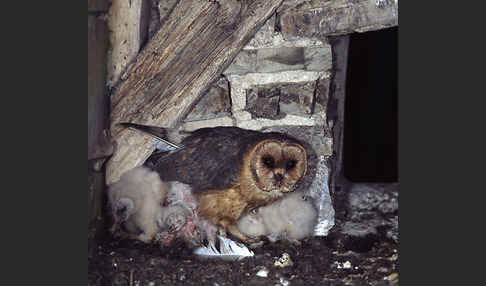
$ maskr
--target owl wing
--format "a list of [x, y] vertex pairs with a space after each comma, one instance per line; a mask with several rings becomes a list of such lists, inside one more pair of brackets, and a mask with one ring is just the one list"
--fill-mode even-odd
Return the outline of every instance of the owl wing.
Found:
[[248, 150], [253, 137], [256, 132], [232, 127], [216, 127], [214, 128], [205, 128], [197, 130], [187, 137], [181, 142], [184, 147], [157, 161], [155, 168], [163, 180], [171, 181], [176, 180], [191, 185], [195, 192], [212, 189], [225, 189], [235, 185], [238, 179], [242, 166], [243, 156]]

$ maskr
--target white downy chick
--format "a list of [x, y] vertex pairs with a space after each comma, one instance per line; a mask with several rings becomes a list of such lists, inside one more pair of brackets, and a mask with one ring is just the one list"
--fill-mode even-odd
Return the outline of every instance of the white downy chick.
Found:
[[130, 233], [128, 236], [142, 241], [147, 243], [151, 242], [154, 237], [159, 230], [158, 221], [163, 216], [162, 204], [166, 197], [170, 189], [170, 184], [162, 181], [157, 173], [144, 166], [140, 166], [124, 173], [119, 180], [108, 187], [108, 202], [115, 222], [111, 230], [113, 233], [122, 222], [126, 230]]
[[244, 216], [239, 220], [237, 225], [240, 231], [246, 235], [253, 237], [263, 236], [267, 236], [270, 241], [274, 242], [280, 239], [284, 239], [293, 242], [297, 242], [302, 239], [311, 235], [317, 222], [317, 211], [312, 202], [311, 198], [305, 198], [301, 192], [296, 192], [285, 195], [281, 200], [263, 207], [261, 207]]
[[318, 213], [312, 200], [310, 197], [304, 197], [302, 193], [293, 193], [288, 196], [288, 198], [281, 201], [280, 206], [281, 213], [285, 213], [286, 224], [286, 237], [291, 240], [299, 240], [311, 236], [317, 223]]
[[160, 221], [159, 225], [162, 231], [158, 234], [158, 239], [164, 246], [170, 246], [176, 237], [182, 238], [189, 247], [199, 246], [203, 240], [214, 241], [216, 237], [217, 228], [212, 224], [198, 216], [198, 202], [197, 197], [193, 194], [191, 186], [177, 181], [170, 181], [171, 187], [164, 204], [165, 214], [164, 214], [166, 222]]

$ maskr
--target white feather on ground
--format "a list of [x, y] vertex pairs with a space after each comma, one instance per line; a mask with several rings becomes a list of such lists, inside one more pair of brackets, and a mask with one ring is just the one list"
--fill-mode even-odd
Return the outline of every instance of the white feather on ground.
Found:
[[157, 173], [144, 166], [140, 166], [128, 171], [121, 176], [120, 180], [109, 186], [108, 191], [108, 202], [114, 216], [121, 212], [123, 213], [122, 221], [126, 229], [131, 233], [136, 233], [141, 232], [136, 238], [144, 242], [151, 242], [155, 235], [159, 230], [157, 220], [162, 214], [161, 206], [170, 189], [170, 184], [162, 181]]
[[230, 239], [220, 236], [216, 236], [219, 238], [220, 250], [218, 250], [214, 242], [210, 241], [208, 247], [200, 247], [196, 249], [193, 253], [200, 258], [205, 259], [219, 259], [231, 261], [235, 261], [240, 260], [244, 258], [254, 256], [254, 253], [248, 249], [244, 244], [234, 242]]
[[255, 212], [250, 213], [242, 217], [239, 221], [237, 225], [240, 231], [245, 234], [252, 237], [267, 236], [272, 242], [282, 239], [293, 241], [298, 241], [304, 238], [312, 235], [315, 226], [317, 222], [317, 211], [310, 197], [304, 200], [302, 192], [295, 192], [286, 195], [280, 200], [276, 202], [260, 208]]

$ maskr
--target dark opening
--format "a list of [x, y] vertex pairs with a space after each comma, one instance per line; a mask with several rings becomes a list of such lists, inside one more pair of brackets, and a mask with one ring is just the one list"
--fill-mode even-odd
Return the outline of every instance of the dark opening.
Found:
[[353, 182], [398, 182], [398, 96], [397, 92], [398, 78], [398, 27], [363, 33], [357, 33], [350, 36], [346, 85], [343, 159], [344, 177]]

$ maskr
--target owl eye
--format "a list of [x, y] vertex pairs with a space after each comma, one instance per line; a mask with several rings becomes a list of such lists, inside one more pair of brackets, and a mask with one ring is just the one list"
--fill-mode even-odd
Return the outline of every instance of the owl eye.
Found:
[[291, 169], [295, 168], [297, 162], [294, 160], [289, 160], [288, 162], [287, 160], [286, 166], [286, 170], [293, 170]]
[[263, 157], [262, 160], [263, 164], [269, 168], [274, 168], [275, 164], [274, 158], [266, 156], [268, 157]]

